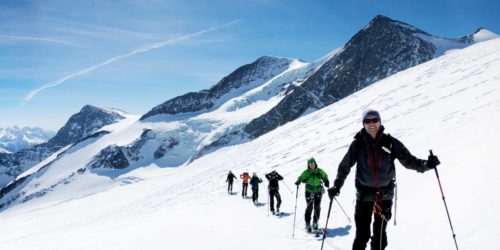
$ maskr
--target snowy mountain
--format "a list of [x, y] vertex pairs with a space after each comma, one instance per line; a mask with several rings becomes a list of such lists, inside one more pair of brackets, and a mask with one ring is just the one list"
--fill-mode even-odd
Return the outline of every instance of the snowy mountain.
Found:
[[[150, 138], [157, 141], [172, 140], [179, 142], [175, 147], [181, 147], [189, 154], [184, 154], [174, 162], [192, 161], [206, 154], [227, 146], [238, 144], [254, 139], [288, 122], [333, 103], [385, 77], [443, 55], [448, 51], [464, 48], [479, 41], [484, 41], [497, 36], [484, 29], [479, 29], [475, 34], [455, 39], [443, 38], [429, 34], [410, 25], [381, 16], [377, 16], [341, 48], [335, 50], [319, 60], [311, 63], [295, 60], [270, 57], [263, 57], [252, 63], [239, 68], [210, 89], [177, 97], [156, 107], [141, 118], [142, 122], [178, 122], [194, 131], [186, 139], [193, 142], [189, 148], [182, 147], [182, 136], [163, 136], [159, 133]], [[119, 162], [130, 165], [130, 157], [125, 162], [124, 153], [111, 153], [122, 158]]]
[[[99, 132], [41, 163], [17, 177], [26, 181], [7, 192], [2, 191], [3, 210], [0, 214], [0, 249], [232, 249], [318, 249], [321, 242], [304, 232], [303, 212], [306, 208], [301, 185], [296, 209], [293, 183], [306, 166], [306, 160], [313, 155], [332, 180], [337, 167], [354, 135], [361, 127], [361, 113], [369, 107], [379, 109], [387, 132], [399, 139], [419, 158], [425, 158], [431, 148], [442, 162], [439, 171], [460, 249], [495, 249], [498, 244], [500, 218], [496, 210], [500, 204], [493, 191], [500, 188], [495, 156], [500, 149], [500, 142], [492, 137], [497, 131], [495, 125], [500, 119], [500, 38], [495, 38], [445, 53], [441, 56], [394, 74], [317, 111], [306, 114], [251, 141], [217, 150], [186, 164], [173, 161], [190, 156], [186, 150], [208, 138], [199, 135], [221, 125], [221, 121], [229, 123], [268, 111], [283, 99], [282, 83], [288, 83], [293, 77], [268, 82], [212, 111], [182, 120], [177, 116], [164, 116], [161, 121], [138, 121], [138, 117], [128, 116], [118, 122], [101, 128]], [[388, 225], [389, 249], [455, 249], [436, 178], [433, 172], [421, 174], [403, 168], [397, 163], [398, 184], [397, 226]], [[226, 192], [225, 177], [229, 169], [238, 174], [245, 171], [261, 175], [275, 169], [285, 177], [280, 190], [283, 200], [281, 218], [268, 216], [265, 186], [261, 186], [259, 206]], [[325, 249], [350, 249], [355, 229], [335, 202], [332, 208]], [[352, 219], [355, 192], [352, 172], [338, 199]], [[281, 74], [291, 74], [317, 71], [319, 67], [299, 62]], [[122, 166], [119, 159], [107, 158], [105, 152], [116, 152], [108, 155], [124, 155], [122, 159], [138, 158], [119, 170], [108, 166]], [[320, 225], [326, 224], [327, 200], [323, 199]], [[266, 89], [279, 94], [268, 98]], [[234, 190], [240, 192], [238, 181]], [[110, 164], [93, 164], [100, 161]]]
[[55, 135], [55, 133], [51, 131], [47, 131], [40, 128], [33, 128], [25, 127], [21, 128], [14, 126], [15, 127], [4, 128], [0, 128], [0, 153], [14, 153], [22, 149], [28, 148], [37, 144], [43, 143], [47, 141]]
[[216, 108], [228, 100], [238, 96], [256, 87], [278, 75], [288, 69], [293, 60], [284, 58], [265, 56], [258, 59], [254, 62], [243, 66], [237, 69], [226, 77], [221, 80], [215, 85], [209, 89], [194, 93], [188, 93], [170, 100], [160, 105], [155, 107], [150, 111], [141, 117], [141, 121], [152, 116], [164, 114], [171, 115], [194, 112]]
[[[251, 140], [305, 114], [322, 108], [377, 81], [395, 73], [442, 55], [447, 51], [463, 48], [478, 41], [482, 41], [494, 38], [495, 34], [483, 29], [478, 30], [476, 34], [456, 39], [441, 38], [427, 33], [407, 24], [378, 15], [365, 28], [360, 31], [343, 47], [312, 63], [264, 57], [251, 64], [241, 67], [210, 89], [197, 93], [190, 93], [170, 100], [152, 110], [142, 117], [142, 121], [178, 121], [195, 130], [199, 138], [189, 151], [193, 153], [186, 160], [192, 161], [217, 149]], [[258, 76], [246, 89], [236, 88], [244, 84], [221, 84], [229, 82], [240, 82], [244, 79], [254, 79]], [[270, 74], [268, 64], [263, 67], [257, 67], [263, 61], [279, 62], [279, 67], [271, 67], [276, 74]], [[226, 98], [217, 99], [219, 104], [213, 105], [215, 101], [207, 96], [222, 96]], [[258, 112], [246, 111], [242, 117], [243, 112], [233, 112], [242, 108]], [[200, 122], [206, 125], [198, 132]], [[251, 86], [256, 87], [242, 95]], [[273, 102], [272, 106], [261, 102]], [[223, 90], [220, 94], [216, 94], [218, 90]], [[271, 77], [260, 77], [267, 74]], [[258, 106], [265, 106], [264, 110]], [[253, 69], [248, 73], [248, 68]]]
[[8, 183], [16, 178], [20, 174], [32, 167], [56, 152], [67, 146], [78, 142], [89, 136], [104, 126], [125, 118], [123, 111], [94, 107], [90, 105], [86, 105], [77, 113], [70, 117], [70, 118], [63, 128], [61, 128], [53, 138], [44, 143], [38, 144], [30, 148], [24, 149], [12, 154], [0, 154], [0, 187], [4, 187]]
[[442, 55], [446, 50], [463, 48], [475, 42], [474, 37], [470, 36], [464, 38], [452, 39], [436, 37], [408, 24], [378, 15], [370, 23], [351, 38], [337, 54], [322, 65], [318, 70], [299, 86], [292, 86], [287, 95], [278, 105], [265, 114], [253, 120], [242, 129], [253, 139], [299, 117], [305, 113], [320, 109], [388, 76], [422, 63]]
[[[386, 76], [424, 62], [452, 50], [458, 50], [474, 43], [476, 39], [483, 41], [493, 39], [496, 35], [481, 28], [475, 35], [457, 39], [438, 38], [407, 24], [378, 15], [342, 48], [333, 51], [317, 61], [310, 63], [299, 60], [265, 56], [239, 68], [220, 81], [210, 89], [177, 97], [154, 108], [137, 121], [135, 116], [122, 114], [89, 106], [84, 107], [80, 113], [73, 116], [54, 138], [45, 145], [14, 155], [0, 155], [0, 167], [4, 185], [10, 182], [0, 193], [0, 207], [21, 203], [51, 193], [62, 183], [73, 183], [79, 176], [88, 172], [102, 176], [111, 177], [153, 164], [163, 167], [178, 167], [225, 147], [247, 142], [282, 124], [312, 112]], [[100, 128], [115, 121], [117, 131]], [[100, 129], [100, 133], [87, 137]]]

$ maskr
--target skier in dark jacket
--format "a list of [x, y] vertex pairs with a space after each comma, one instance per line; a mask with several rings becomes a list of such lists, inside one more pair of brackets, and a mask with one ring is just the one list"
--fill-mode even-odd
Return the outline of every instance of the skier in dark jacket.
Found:
[[387, 134], [383, 134], [384, 128], [381, 124], [380, 113], [375, 110], [366, 110], [363, 115], [363, 129], [357, 133], [346, 154], [339, 165], [336, 178], [332, 188], [327, 189], [330, 199], [339, 195], [341, 188], [353, 165], [357, 165], [356, 169], [355, 184], [357, 193], [355, 211], [356, 235], [353, 244], [353, 250], [365, 249], [371, 234], [370, 226], [373, 214], [374, 218], [373, 231], [371, 238], [371, 250], [385, 249], [387, 245], [386, 226], [391, 217], [391, 210], [395, 184], [395, 170], [394, 159], [398, 159], [404, 167], [422, 172], [435, 168], [440, 163], [437, 156], [430, 155], [427, 161], [416, 158], [409, 151], [400, 141]]
[[279, 209], [282, 201], [279, 192], [279, 181], [285, 179], [275, 171], [272, 171], [272, 172], [265, 175], [266, 178], [269, 182], [268, 189], [269, 193], [270, 205], [270, 209], [273, 215], [275, 214], [274, 203], [274, 197], [276, 197], [277, 204], [276, 205], [276, 213], [280, 215], [280, 213]]
[[262, 181], [262, 179], [258, 177], [256, 173], [254, 172], [252, 177], [250, 180], [250, 184], [252, 188], [252, 200], [255, 205], [258, 205], [258, 199], [259, 183], [263, 182]]
[[[318, 222], [320, 215], [322, 194], [324, 190], [323, 185], [329, 188], [329, 182], [327, 174], [323, 170], [318, 167], [316, 162], [314, 158], [310, 158], [307, 162], [307, 169], [300, 175], [295, 183], [298, 187], [302, 183], [306, 183], [306, 188], [305, 195], [307, 206], [305, 213], [305, 217], [306, 229], [309, 233], [313, 230], [318, 230]], [[313, 225], [311, 229], [311, 215], [314, 207]]]
[[228, 193], [230, 194], [232, 193], [233, 181], [238, 178], [230, 171], [229, 172], [227, 176], [226, 182], [228, 183]]

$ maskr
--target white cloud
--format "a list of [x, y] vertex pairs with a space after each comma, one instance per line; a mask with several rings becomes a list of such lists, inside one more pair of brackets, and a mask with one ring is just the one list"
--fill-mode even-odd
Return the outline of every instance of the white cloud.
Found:
[[186, 35], [175, 38], [170, 39], [155, 43], [142, 47], [136, 49], [126, 54], [114, 57], [96, 65], [92, 66], [66, 76], [62, 78], [49, 83], [44, 84], [37, 88], [32, 90], [25, 96], [24, 100], [29, 101], [33, 98], [40, 92], [43, 90], [63, 84], [66, 81], [73, 78], [90, 72], [119, 60], [132, 56], [136, 54], [143, 53], [155, 49], [185, 41], [197, 36], [220, 29], [224, 28], [239, 22], [239, 19], [222, 25], [210, 28], [200, 31]]
[[1, 35], [0, 34], [0, 38], [14, 39], [19, 40], [26, 40], [37, 41], [46, 42], [63, 44], [72, 46], [81, 47], [85, 47], [79, 44], [67, 41], [56, 39], [43, 37], [39, 37], [21, 36]]

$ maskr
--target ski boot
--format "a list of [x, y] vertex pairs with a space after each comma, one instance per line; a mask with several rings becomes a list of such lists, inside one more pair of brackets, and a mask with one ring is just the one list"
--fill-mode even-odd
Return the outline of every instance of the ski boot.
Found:
[[312, 229], [310, 224], [306, 224], [306, 228], [305, 226], [307, 232], [310, 233], [312, 232]]

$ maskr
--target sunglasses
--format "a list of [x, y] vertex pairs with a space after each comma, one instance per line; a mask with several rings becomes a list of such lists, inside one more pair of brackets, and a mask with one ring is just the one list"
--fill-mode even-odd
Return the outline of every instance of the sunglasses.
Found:
[[363, 123], [368, 124], [372, 123], [376, 123], [380, 122], [380, 119], [378, 118], [373, 118], [369, 119], [365, 119], [364, 118]]

